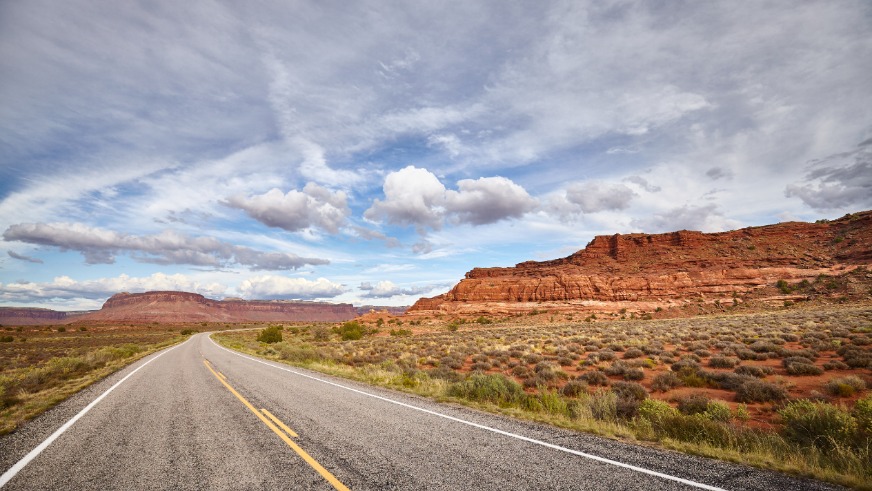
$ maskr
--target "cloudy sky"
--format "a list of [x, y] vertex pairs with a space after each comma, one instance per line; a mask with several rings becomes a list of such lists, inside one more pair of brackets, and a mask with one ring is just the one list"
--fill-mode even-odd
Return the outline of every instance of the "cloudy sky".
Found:
[[711, 2], [495, 1], [389, 2], [277, 1], [273, 2], [169, 1], [106, 2], [32, 0], [0, 4], [0, 305], [95, 309], [113, 292], [164, 289], [195, 291], [213, 298], [304, 299], [399, 306], [446, 291], [474, 266], [500, 266], [567, 256], [600, 234], [679, 230], [719, 231], [791, 220], [814, 220], [872, 208], [872, 3], [864, 0]]

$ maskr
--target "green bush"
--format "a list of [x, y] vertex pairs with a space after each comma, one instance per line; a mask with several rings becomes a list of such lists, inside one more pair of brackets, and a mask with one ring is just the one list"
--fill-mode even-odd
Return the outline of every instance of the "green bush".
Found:
[[640, 403], [638, 412], [640, 417], [647, 420], [652, 423], [657, 424], [662, 423], [665, 418], [676, 415], [677, 413], [676, 409], [670, 406], [667, 402], [654, 399], [646, 399]]
[[731, 411], [729, 406], [725, 403], [721, 401], [710, 401], [702, 415], [713, 421], [728, 422], [731, 418]]
[[182, 329], [184, 330], [180, 331], [180, 334], [184, 336], [188, 336], [198, 332], [198, 331], [191, 329]]
[[342, 340], [360, 340], [366, 333], [366, 328], [356, 321], [344, 322], [340, 327], [334, 329], [338, 333]]
[[278, 326], [271, 326], [262, 330], [257, 337], [257, 341], [269, 344], [280, 342], [282, 341], [282, 334]]
[[856, 402], [853, 412], [853, 414], [858, 424], [858, 428], [868, 438], [872, 437], [872, 394], [870, 394]]
[[453, 384], [448, 387], [448, 395], [478, 402], [488, 402], [500, 405], [508, 405], [520, 403], [526, 395], [522, 386], [513, 380], [509, 379], [501, 374], [473, 374], [465, 380]]
[[799, 400], [791, 402], [779, 412], [784, 427], [782, 431], [786, 439], [802, 445], [813, 446], [824, 449], [828, 449], [852, 441], [858, 427], [856, 419], [842, 407], [837, 406], [824, 402], [815, 402], [807, 400]]
[[593, 393], [588, 400], [588, 404], [592, 415], [595, 419], [603, 421], [615, 421], [617, 414], [617, 403], [618, 397], [614, 392], [604, 389], [600, 389]]
[[389, 331], [390, 336], [399, 337], [407, 337], [412, 335], [412, 331], [408, 329], [393, 329]]

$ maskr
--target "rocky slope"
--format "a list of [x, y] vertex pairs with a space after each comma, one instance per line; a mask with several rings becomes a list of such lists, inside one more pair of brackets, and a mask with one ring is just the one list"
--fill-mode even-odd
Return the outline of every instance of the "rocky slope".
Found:
[[[719, 233], [684, 231], [660, 234], [635, 234], [598, 236], [583, 249], [565, 258], [542, 262], [528, 261], [509, 268], [475, 268], [450, 291], [437, 297], [420, 300], [408, 310], [410, 315], [456, 314], [461, 315], [522, 313], [537, 310], [569, 312], [614, 312], [626, 309], [632, 312], [650, 312], [695, 303], [739, 303], [746, 299], [769, 298], [783, 302], [786, 298], [801, 299], [802, 295], [789, 285], [821, 279], [821, 275], [836, 276], [872, 263], [872, 212], [867, 211], [846, 216], [837, 220], [814, 223], [791, 222]], [[775, 286], [780, 279], [788, 283], [780, 288]], [[856, 275], [864, 282], [870, 275]]]

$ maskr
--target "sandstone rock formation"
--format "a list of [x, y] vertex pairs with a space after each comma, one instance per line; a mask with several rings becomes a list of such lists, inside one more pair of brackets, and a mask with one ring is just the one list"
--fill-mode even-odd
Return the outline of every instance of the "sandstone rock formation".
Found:
[[522, 313], [537, 310], [572, 312], [612, 312], [624, 309], [634, 312], [650, 312], [694, 302], [738, 302], [747, 297], [759, 297], [768, 290], [770, 296], [779, 293], [774, 287], [779, 280], [794, 283], [819, 278], [823, 275], [838, 275], [872, 262], [872, 212], [867, 211], [846, 216], [838, 220], [813, 223], [791, 222], [719, 233], [684, 231], [660, 234], [620, 234], [596, 237], [583, 249], [565, 258], [543, 262], [527, 261], [508, 268], [475, 268], [450, 291], [437, 297], [421, 299], [408, 310], [411, 315], [453, 314], [462, 315]]
[[99, 311], [80, 313], [59, 312], [46, 309], [34, 309], [14, 308], [0, 309], [0, 324], [11, 325], [66, 323], [78, 321], [135, 322], [161, 322], [170, 323], [193, 322], [220, 322], [233, 323], [248, 322], [319, 321], [338, 322], [352, 319], [357, 316], [357, 310], [350, 304], [336, 304], [319, 302], [243, 300], [239, 299], [212, 300], [195, 293], [171, 291], [157, 291], [142, 293], [118, 293], [109, 298]]
[[67, 313], [48, 309], [34, 308], [0, 307], [0, 325], [35, 325], [57, 323], [61, 323], [65, 321]]

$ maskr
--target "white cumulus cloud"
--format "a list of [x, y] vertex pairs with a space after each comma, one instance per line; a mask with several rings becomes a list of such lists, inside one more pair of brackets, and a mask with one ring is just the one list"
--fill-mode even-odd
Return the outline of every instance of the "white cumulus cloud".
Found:
[[388, 174], [383, 187], [385, 200], [376, 199], [365, 213], [366, 218], [373, 220], [383, 219], [390, 223], [401, 225], [414, 225], [421, 231], [425, 228], [439, 229], [447, 221], [476, 225], [488, 224], [511, 218], [517, 218], [534, 209], [537, 203], [523, 188], [505, 177], [484, 177], [476, 180], [468, 179], [458, 181], [458, 190], [448, 190], [434, 174], [425, 169], [408, 166], [404, 169]]
[[243, 281], [238, 288], [239, 293], [245, 298], [250, 299], [303, 299], [330, 298], [340, 295], [348, 290], [342, 285], [320, 277], [314, 281], [303, 278], [294, 278], [272, 275], [263, 275], [251, 277]]
[[346, 194], [341, 191], [333, 191], [313, 183], [308, 183], [302, 191], [292, 190], [285, 193], [275, 187], [264, 194], [247, 197], [237, 196], [226, 199], [225, 204], [231, 207], [241, 209], [253, 218], [268, 226], [280, 228], [293, 232], [314, 227], [320, 228], [334, 234], [345, 222], [350, 213]]

